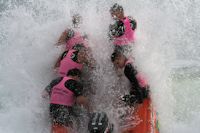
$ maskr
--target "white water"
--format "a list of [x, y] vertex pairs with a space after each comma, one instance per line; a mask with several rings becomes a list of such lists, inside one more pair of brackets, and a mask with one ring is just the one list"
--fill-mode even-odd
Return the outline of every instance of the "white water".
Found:
[[[79, 0], [70, 1], [66, 0], [56, 0], [52, 1], [38, 0], [30, 0], [26, 1], [14, 0], [1, 0], [0, 3], [0, 98], [0, 133], [48, 133], [49, 129], [47, 101], [43, 100], [40, 95], [45, 86], [55, 77], [55, 73], [52, 71], [53, 65], [57, 57], [60, 53], [62, 49], [54, 47], [54, 45], [60, 34], [66, 27], [70, 26], [70, 18], [72, 12], [79, 12], [83, 17], [83, 24], [81, 30], [89, 34], [90, 42], [94, 55], [100, 65], [95, 77], [98, 95], [94, 101], [97, 102], [101, 100], [107, 104], [95, 105], [100, 109], [104, 108], [111, 111], [107, 113], [113, 114], [110, 103], [113, 93], [113, 87], [116, 87], [117, 81], [111, 66], [110, 55], [112, 51], [107, 38], [107, 29], [111, 20], [109, 12], [109, 8], [115, 1]], [[200, 93], [199, 86], [199, 82], [200, 78], [199, 73], [200, 40], [199, 36], [200, 20], [199, 10], [200, 2], [193, 0], [171, 0], [159, 1], [135, 0], [134, 2], [130, 0], [116, 1], [124, 6], [125, 14], [133, 16], [138, 21], [137, 40], [134, 54], [138, 68], [146, 74], [150, 82], [153, 100], [159, 114], [161, 133], [178, 133], [176, 132], [186, 133], [191, 132], [196, 133], [200, 132], [199, 122], [200, 104], [198, 97]], [[103, 98], [101, 96], [108, 96]]]

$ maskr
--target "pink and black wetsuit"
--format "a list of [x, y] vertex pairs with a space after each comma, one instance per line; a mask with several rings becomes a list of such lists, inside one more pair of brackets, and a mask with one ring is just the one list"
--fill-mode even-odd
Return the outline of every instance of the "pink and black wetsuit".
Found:
[[83, 87], [79, 82], [68, 77], [59, 77], [55, 79], [51, 81], [51, 82], [45, 89], [50, 95], [50, 114], [52, 121], [62, 125], [69, 126], [72, 122], [71, 115], [73, 115], [72, 112], [72, 106], [73, 106], [75, 102], [75, 98], [82, 95]]
[[127, 17], [126, 17], [122, 20], [121, 20], [124, 25], [124, 29], [125, 27], [123, 35], [116, 37], [114, 37], [114, 45], [120, 45], [118, 46], [127, 45], [134, 42], [135, 38], [135, 30], [132, 30], [130, 19]]
[[84, 36], [81, 35], [81, 33], [75, 31], [71, 29], [69, 30], [68, 31], [66, 39], [66, 51], [73, 49], [76, 45], [83, 45], [84, 47], [88, 47], [88, 43]]
[[69, 70], [76, 68], [80, 70], [81, 71], [83, 67], [83, 64], [77, 62], [78, 51], [76, 50], [69, 50], [67, 54], [66, 52], [66, 54], [62, 59], [60, 63], [59, 70], [58, 72], [60, 76], [66, 76], [66, 74], [67, 74]]
[[70, 107], [74, 105], [75, 101], [75, 97], [73, 91], [72, 91], [65, 86], [65, 83], [68, 83], [66, 82], [72, 78], [67, 77], [63, 77], [63, 79], [59, 82], [61, 83], [59, 83], [52, 88], [50, 99], [50, 103], [53, 104], [57, 104], [61, 105], [70, 106]]
[[110, 25], [110, 35], [113, 41], [113, 43], [116, 49], [123, 50], [123, 48], [130, 47], [130, 43], [131, 45], [135, 40], [135, 30], [137, 26], [137, 25], [136, 21], [128, 17], [125, 17], [125, 18], [121, 20], [117, 20], [115, 24], [114, 25]]

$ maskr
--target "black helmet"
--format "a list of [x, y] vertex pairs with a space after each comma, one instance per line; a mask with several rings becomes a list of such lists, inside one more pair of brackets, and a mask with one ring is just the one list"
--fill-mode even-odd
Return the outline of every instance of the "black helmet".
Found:
[[74, 14], [72, 17], [72, 22], [75, 27], [79, 25], [82, 21], [82, 16], [81, 18], [80, 14]]
[[123, 12], [123, 7], [120, 5], [116, 3], [110, 8], [110, 12], [112, 13], [118, 11]]
[[110, 126], [108, 118], [105, 112], [96, 112], [92, 114], [90, 120], [88, 124], [88, 129], [90, 133], [104, 133], [109, 127], [109, 133], [111, 133], [113, 127], [111, 126]]

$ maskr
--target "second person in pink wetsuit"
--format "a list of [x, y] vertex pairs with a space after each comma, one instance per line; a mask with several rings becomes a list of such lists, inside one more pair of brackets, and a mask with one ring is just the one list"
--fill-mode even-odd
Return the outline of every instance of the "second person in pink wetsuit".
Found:
[[79, 79], [80, 81], [81, 72], [77, 69], [72, 69], [63, 77], [59, 77], [51, 81], [51, 83], [47, 86], [43, 92], [43, 98], [48, 98], [46, 97], [50, 96], [50, 116], [52, 124], [52, 132], [53, 132], [59, 129], [60, 130], [67, 132], [71, 129], [74, 122], [73, 119], [74, 116], [73, 107], [75, 104], [83, 106], [87, 109], [89, 109], [88, 101], [86, 97], [84, 96], [83, 95], [83, 86], [80, 82]]
[[132, 44], [134, 43], [135, 39], [135, 30], [137, 26], [137, 25], [136, 21], [129, 16], [125, 16], [124, 13], [123, 7], [116, 3], [111, 7], [110, 12], [111, 13], [113, 20], [114, 18], [114, 24], [111, 24], [109, 28], [109, 34], [115, 49], [116, 50], [125, 52], [130, 50]]
[[[59, 39], [58, 38], [58, 43], [56, 43], [57, 46], [61, 45], [65, 45], [65, 50], [63, 51], [67, 51], [67, 52], [72, 49], [78, 50], [79, 46], [83, 46], [87, 48], [88, 48], [88, 43], [87, 36], [85, 35], [83, 35], [78, 31], [79, 25], [81, 22], [81, 16], [78, 14], [76, 14], [72, 16], [72, 21], [73, 27], [71, 28], [66, 29], [61, 35]], [[63, 53], [57, 60], [55, 65], [54, 68], [58, 67], [61, 60]]]
[[58, 45], [66, 45], [66, 51], [70, 50], [71, 49], [76, 45], [78, 44], [81, 45], [85, 45], [83, 46], [87, 47], [87, 37], [86, 35], [82, 35], [79, 31], [79, 24], [80, 24], [82, 19], [80, 15], [78, 14], [76, 14], [72, 16], [72, 26], [73, 24], [72, 28], [69, 28], [67, 29], [63, 32], [58, 40], [57, 46]]
[[[115, 51], [111, 56], [111, 60], [116, 68], [123, 69], [124, 69], [124, 74], [128, 79], [130, 82], [132, 86], [132, 89], [131, 87], [129, 96], [130, 95], [134, 96], [134, 100], [133, 98], [131, 102], [133, 102], [142, 103], [144, 99], [148, 97], [149, 90], [149, 86], [147, 82], [147, 81], [142, 74], [137, 71], [135, 66], [133, 65], [133, 61], [130, 59], [126, 58], [126, 56], [120, 52], [119, 51]], [[129, 102], [131, 101], [126, 101]]]
[[59, 76], [63, 76], [62, 77], [66, 75], [70, 69], [75, 69], [75, 68], [81, 71], [82, 71], [83, 67], [84, 66], [89, 68], [90, 69], [94, 68], [95, 66], [95, 62], [88, 51], [88, 49], [82, 46], [78, 47], [78, 50], [76, 50], [72, 49], [68, 51], [66, 51], [64, 52], [61, 57], [57, 67], [58, 67], [58, 72]]
[[63, 58], [60, 63], [59, 70], [58, 72], [61, 77], [62, 75], [62, 77], [66, 75], [70, 69], [75, 69], [75, 68], [81, 71], [82, 71], [83, 65], [83, 60], [84, 62], [85, 58], [80, 58], [80, 52], [75, 50], [69, 50], [68, 52]]

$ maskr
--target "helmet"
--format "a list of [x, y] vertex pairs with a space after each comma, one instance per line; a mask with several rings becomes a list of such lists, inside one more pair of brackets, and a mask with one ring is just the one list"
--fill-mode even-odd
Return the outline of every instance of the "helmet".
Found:
[[105, 112], [96, 112], [92, 114], [90, 120], [88, 124], [88, 129], [90, 133], [111, 133], [113, 129], [113, 125], [109, 123], [108, 117], [107, 116]]
[[80, 14], [74, 14], [72, 17], [72, 22], [75, 28], [76, 27], [82, 22], [82, 16], [81, 18]]
[[118, 11], [123, 12], [123, 7], [120, 5], [116, 3], [110, 8], [110, 12], [112, 13]]

